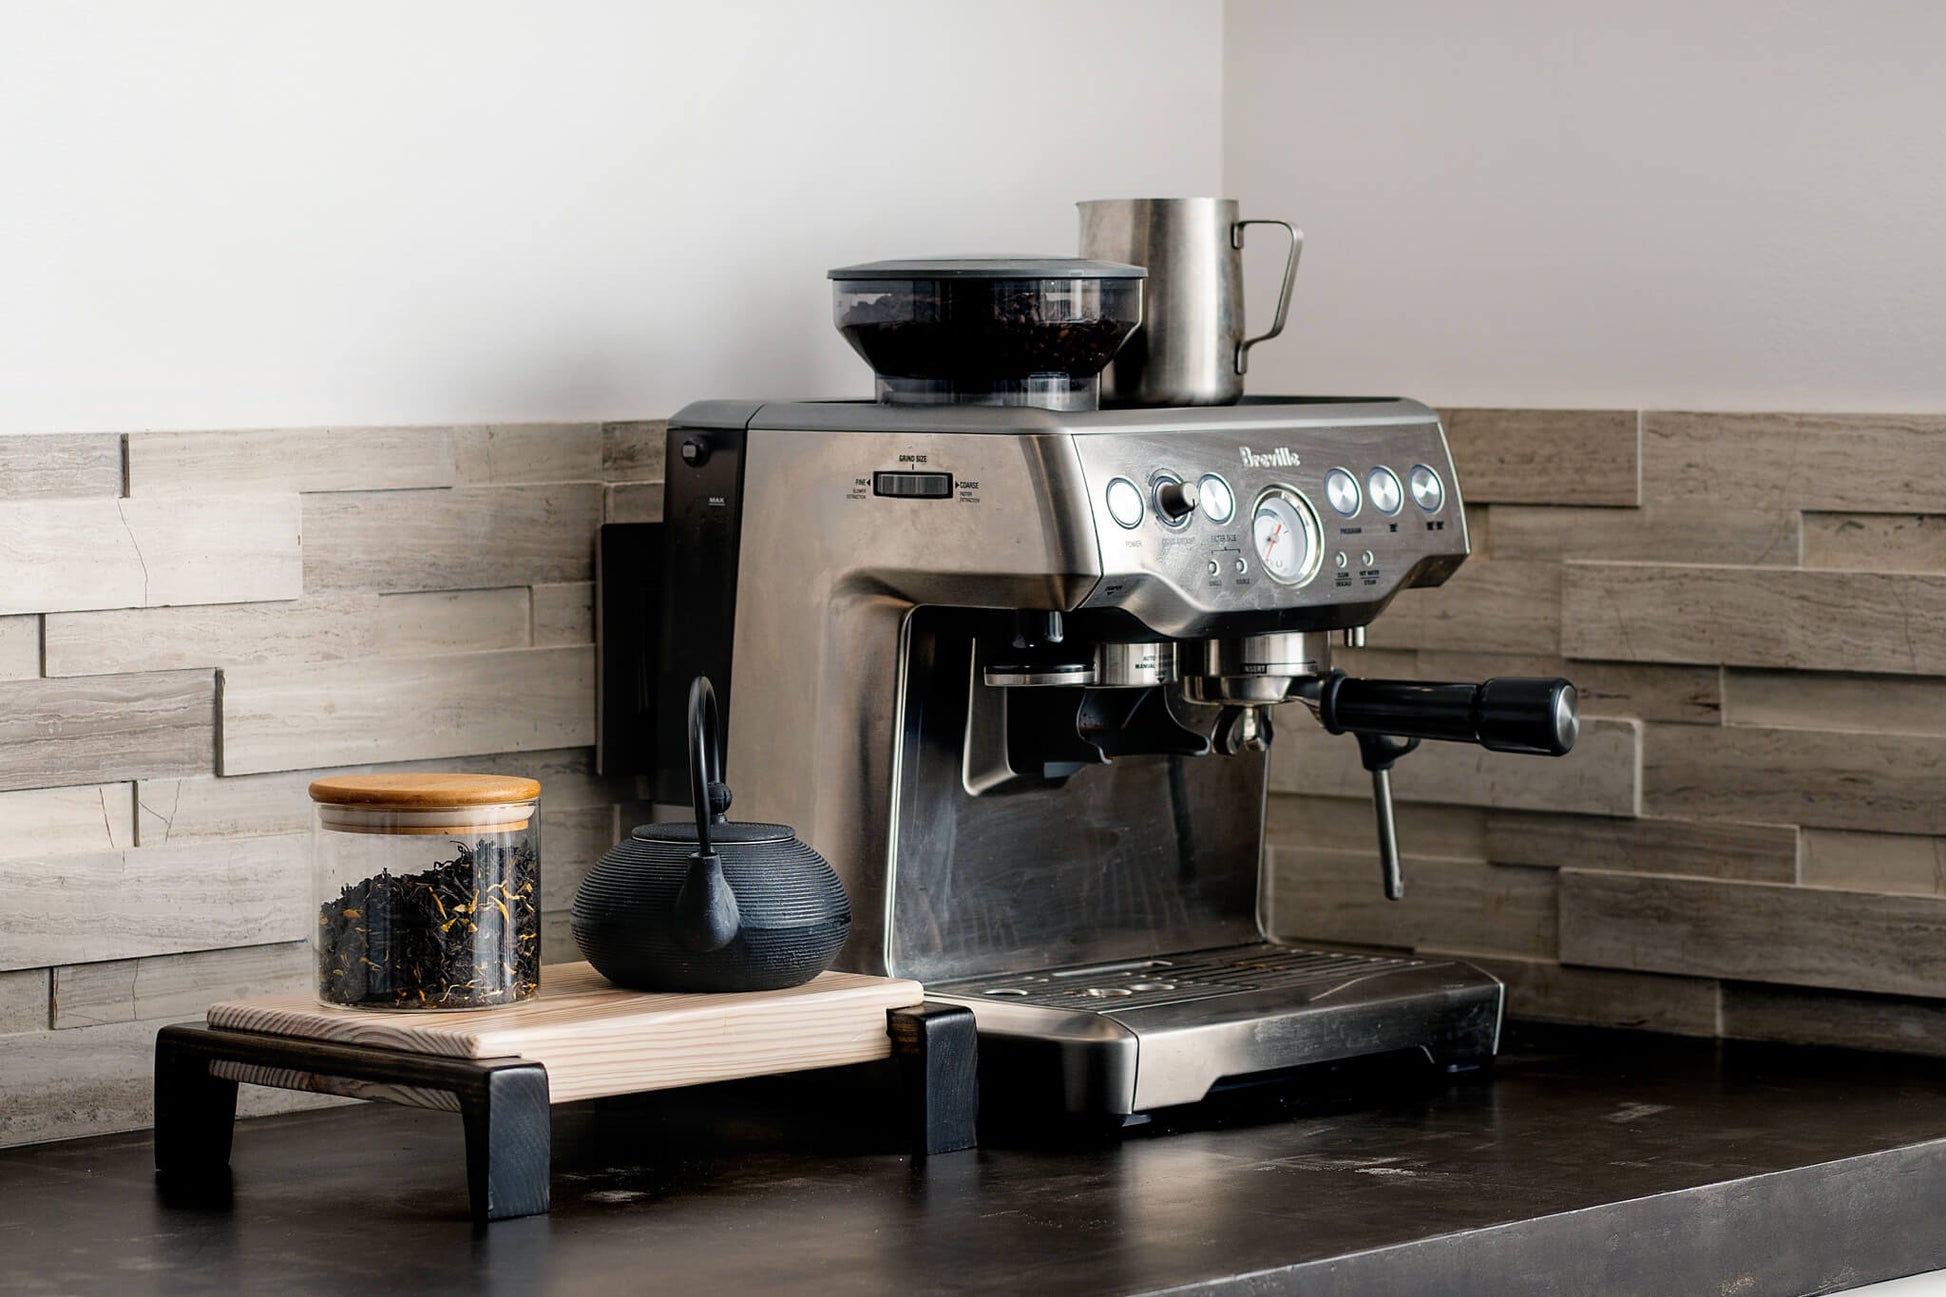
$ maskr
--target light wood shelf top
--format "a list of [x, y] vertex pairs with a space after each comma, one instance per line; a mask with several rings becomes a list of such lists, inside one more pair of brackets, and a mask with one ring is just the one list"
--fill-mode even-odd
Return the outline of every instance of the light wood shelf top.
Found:
[[886, 1010], [921, 1004], [924, 990], [916, 981], [828, 971], [802, 986], [775, 991], [742, 993], [647, 993], [616, 988], [583, 962], [545, 966], [536, 996], [521, 1004], [494, 1009], [419, 1013], [332, 1007], [303, 994], [217, 1003], [207, 1011], [210, 1027], [458, 1058], [520, 1057], [547, 1067], [552, 1101], [558, 1102], [889, 1058]]

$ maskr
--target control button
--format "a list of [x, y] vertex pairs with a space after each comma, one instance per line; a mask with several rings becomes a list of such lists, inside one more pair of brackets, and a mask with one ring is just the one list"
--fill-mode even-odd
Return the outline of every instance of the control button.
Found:
[[1334, 566], [1339, 569], [1344, 569], [1348, 567], [1349, 559], [1347, 553], [1340, 551], [1334, 555]]
[[1220, 565], [1217, 560], [1211, 559], [1208, 564], [1208, 574], [1213, 577], [1219, 576], [1221, 570]]
[[1325, 485], [1327, 499], [1333, 509], [1341, 515], [1348, 518], [1356, 515], [1360, 506], [1360, 491], [1356, 481], [1348, 471], [1335, 467], [1327, 475]]
[[1198, 481], [1199, 506], [1206, 517], [1214, 524], [1226, 525], [1235, 515], [1235, 503], [1234, 494], [1226, 480], [1218, 474], [1204, 474]]
[[1417, 465], [1410, 472], [1409, 483], [1412, 496], [1420, 508], [1427, 513], [1437, 512], [1443, 504], [1444, 490], [1442, 481], [1433, 469], [1424, 465]]
[[952, 474], [936, 472], [903, 472], [879, 471], [874, 473], [873, 493], [878, 496], [899, 498], [942, 499], [950, 498], [954, 491]]
[[1235, 569], [1237, 576], [1246, 575], [1248, 571], [1248, 563], [1244, 558], [1240, 557], [1235, 562]]
[[1108, 512], [1121, 527], [1132, 529], [1140, 525], [1144, 511], [1144, 502], [1141, 492], [1131, 480], [1117, 477], [1108, 484], [1105, 495]]
[[1403, 502], [1403, 491], [1397, 478], [1390, 469], [1380, 466], [1371, 472], [1367, 480], [1367, 495], [1374, 507], [1384, 514], [1390, 515], [1398, 512]]
[[1369, 568], [1375, 565], [1376, 560], [1373, 551], [1367, 549], [1362, 552], [1361, 557], [1361, 562], [1364, 567]]
[[685, 464], [693, 468], [699, 468], [707, 462], [710, 454], [707, 443], [694, 437], [685, 439], [680, 448], [680, 457]]
[[1198, 505], [1197, 487], [1168, 474], [1159, 474], [1153, 479], [1156, 508], [1160, 519], [1171, 527], [1182, 527]]

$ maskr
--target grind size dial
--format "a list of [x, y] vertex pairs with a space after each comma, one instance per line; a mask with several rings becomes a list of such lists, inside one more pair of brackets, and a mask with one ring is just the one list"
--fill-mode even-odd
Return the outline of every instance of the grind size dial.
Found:
[[1322, 553], [1320, 526], [1311, 505], [1301, 494], [1287, 487], [1273, 485], [1259, 498], [1255, 507], [1252, 526], [1253, 539], [1260, 565], [1275, 581], [1299, 587], [1311, 580], [1319, 570]]

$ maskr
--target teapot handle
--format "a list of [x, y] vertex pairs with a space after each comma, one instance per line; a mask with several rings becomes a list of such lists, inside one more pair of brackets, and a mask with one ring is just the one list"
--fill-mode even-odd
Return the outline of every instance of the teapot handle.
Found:
[[690, 743], [691, 788], [699, 849], [690, 855], [687, 873], [675, 900], [675, 933], [678, 943], [700, 954], [722, 948], [735, 938], [740, 925], [740, 908], [723, 872], [721, 857], [714, 852], [709, 830], [712, 823], [721, 823], [731, 795], [722, 781], [722, 761], [718, 710], [713, 686], [706, 676], [697, 676], [692, 683], [689, 700], [688, 731]]
[[706, 676], [698, 676], [692, 682], [689, 699], [688, 726], [692, 803], [695, 815], [700, 853], [709, 854], [712, 849], [708, 826], [722, 821], [731, 800], [729, 788], [722, 781], [723, 771], [718, 707], [712, 683]]

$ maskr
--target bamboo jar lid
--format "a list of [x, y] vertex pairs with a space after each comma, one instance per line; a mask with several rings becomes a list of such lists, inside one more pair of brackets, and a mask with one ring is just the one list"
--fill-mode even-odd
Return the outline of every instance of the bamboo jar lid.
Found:
[[514, 776], [432, 773], [397, 773], [330, 777], [316, 780], [308, 788], [313, 801], [342, 805], [364, 805], [422, 809], [492, 805], [536, 800], [542, 789], [537, 780]]
[[313, 782], [308, 789], [326, 827], [340, 831], [391, 834], [441, 834], [453, 832], [516, 832], [529, 826], [528, 814], [541, 792], [540, 782], [525, 777], [447, 773], [399, 773], [327, 777]]

